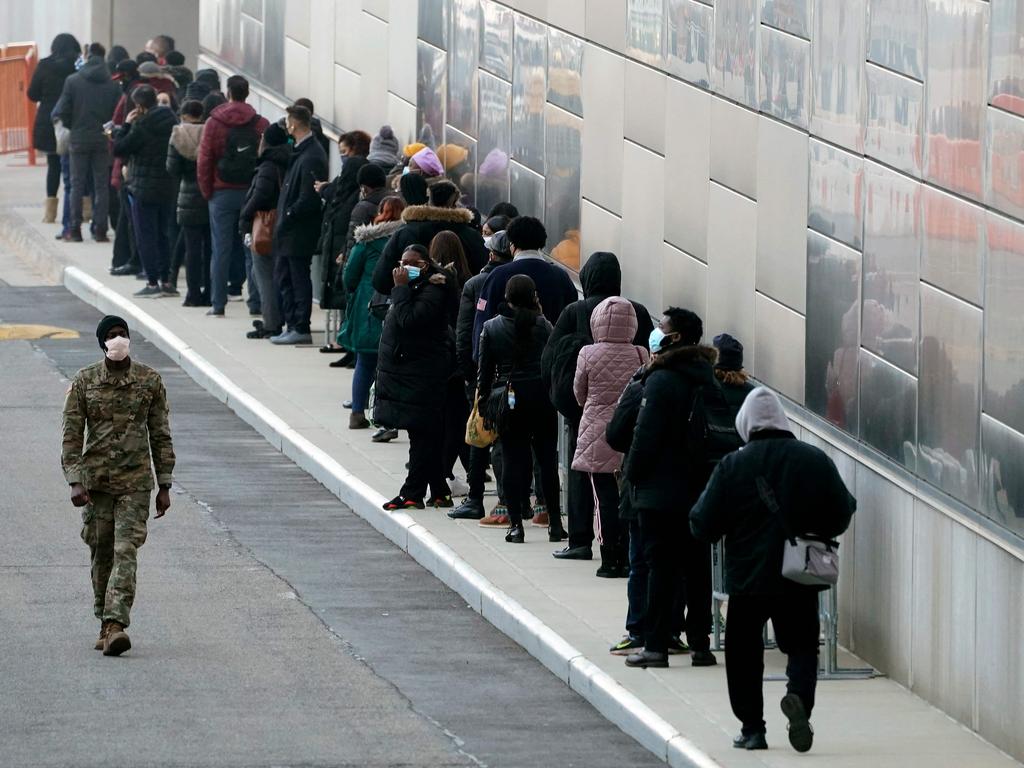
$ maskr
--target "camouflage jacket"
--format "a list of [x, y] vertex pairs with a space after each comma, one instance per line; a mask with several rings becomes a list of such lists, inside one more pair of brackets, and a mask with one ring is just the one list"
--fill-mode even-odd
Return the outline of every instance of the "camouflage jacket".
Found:
[[81, 483], [88, 489], [112, 493], [128, 493], [153, 489], [152, 459], [158, 484], [171, 484], [175, 458], [172, 445], [166, 392], [159, 374], [147, 366], [132, 361], [129, 368], [122, 372], [111, 372], [103, 360], [79, 371], [69, 387], [63, 413], [62, 467], [68, 484]]

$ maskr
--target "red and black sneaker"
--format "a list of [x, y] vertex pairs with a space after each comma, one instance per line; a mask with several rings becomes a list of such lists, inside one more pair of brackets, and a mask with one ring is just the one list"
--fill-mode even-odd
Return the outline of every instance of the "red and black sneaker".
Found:
[[383, 509], [387, 511], [404, 510], [418, 509], [419, 510], [425, 509], [424, 501], [420, 500], [406, 499], [399, 495], [383, 505]]

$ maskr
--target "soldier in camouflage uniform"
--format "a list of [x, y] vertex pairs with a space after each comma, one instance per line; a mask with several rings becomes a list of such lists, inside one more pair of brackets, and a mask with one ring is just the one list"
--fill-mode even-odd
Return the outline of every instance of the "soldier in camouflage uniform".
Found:
[[100, 322], [96, 333], [106, 359], [78, 371], [69, 387], [63, 414], [62, 465], [75, 507], [83, 507], [81, 536], [90, 549], [95, 616], [101, 620], [100, 635], [95, 647], [106, 655], [119, 655], [132, 646], [124, 630], [129, 626], [131, 608], [135, 597], [137, 549], [146, 541], [150, 499], [154, 485], [151, 463], [157, 474], [156, 518], [162, 517], [170, 506], [169, 492], [175, 460], [169, 424], [166, 393], [159, 373], [128, 358], [129, 331], [125, 320], [109, 315]]

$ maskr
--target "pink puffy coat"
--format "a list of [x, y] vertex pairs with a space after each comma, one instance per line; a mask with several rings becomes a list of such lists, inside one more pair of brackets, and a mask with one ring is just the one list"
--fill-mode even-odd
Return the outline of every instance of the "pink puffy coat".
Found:
[[614, 295], [603, 301], [595, 308], [591, 318], [591, 329], [595, 343], [582, 348], [578, 358], [574, 382], [575, 397], [584, 409], [575, 453], [572, 463], [572, 469], [593, 473], [610, 473], [620, 468], [624, 456], [610, 447], [605, 438], [606, 428], [614, 413], [617, 402], [627, 383], [639, 367], [648, 361], [647, 349], [632, 344], [638, 325], [635, 311], [631, 301]]

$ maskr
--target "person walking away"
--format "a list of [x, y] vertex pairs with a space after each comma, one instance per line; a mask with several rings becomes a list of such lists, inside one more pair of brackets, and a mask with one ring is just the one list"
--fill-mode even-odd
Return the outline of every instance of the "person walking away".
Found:
[[328, 172], [326, 156], [310, 129], [310, 112], [304, 107], [292, 106], [287, 109], [288, 131], [295, 143], [292, 158], [279, 195], [273, 243], [275, 259], [275, 283], [279, 290], [282, 320], [286, 327], [284, 333], [271, 338], [271, 343], [281, 345], [312, 343], [311, 330], [312, 294], [311, 265], [321, 224], [321, 203], [314, 187], [315, 183], [326, 179]]
[[409, 435], [409, 460], [407, 477], [398, 495], [383, 505], [385, 510], [425, 509], [424, 498], [429, 486], [432, 507], [452, 507], [450, 490], [444, 478], [442, 456], [438, 448], [443, 428], [442, 399], [445, 385], [454, 366], [454, 344], [449, 324], [450, 308], [458, 299], [450, 276], [430, 259], [428, 249], [415, 243], [407, 248], [392, 276], [391, 306], [385, 318], [380, 345], [373, 419], [384, 428], [407, 430]]
[[766, 726], [763, 717], [763, 627], [771, 619], [779, 649], [787, 655], [787, 691], [780, 706], [788, 721], [788, 739], [796, 751], [805, 752], [811, 748], [814, 734], [809, 721], [815, 702], [819, 639], [818, 593], [823, 587], [800, 584], [782, 577], [783, 549], [790, 535], [814, 535], [833, 540], [847, 529], [857, 506], [833, 463], [823, 451], [795, 439], [779, 399], [769, 390], [760, 386], [748, 395], [736, 419], [737, 430], [747, 446], [725, 457], [714, 470], [708, 485], [688, 515], [692, 535], [706, 544], [727, 538], [724, 558], [725, 586], [729, 598], [726, 634], [726, 672], [731, 707], [743, 726], [732, 746], [744, 749], [767, 749]]
[[125, 124], [114, 141], [114, 154], [128, 161], [128, 183], [131, 196], [133, 218], [140, 256], [147, 275], [147, 285], [135, 293], [136, 297], [151, 298], [180, 295], [169, 281], [171, 243], [169, 236], [171, 220], [175, 215], [175, 203], [177, 183], [166, 167], [169, 141], [177, 120], [170, 108], [157, 106], [155, 90], [146, 85], [140, 85], [131, 93], [135, 108], [127, 115]]
[[493, 423], [501, 436], [503, 485], [509, 513], [509, 525], [505, 538], [508, 543], [524, 543], [523, 521], [530, 509], [530, 485], [535, 455], [540, 467], [543, 494], [549, 505], [549, 541], [561, 541], [563, 536], [559, 505], [560, 494], [557, 459], [557, 414], [550, 402], [542, 381], [541, 356], [552, 327], [542, 313], [536, 286], [528, 275], [514, 275], [506, 284], [502, 313], [485, 323], [479, 343], [479, 362], [478, 391], [485, 417]]
[[356, 355], [350, 406], [349, 429], [366, 429], [370, 424], [365, 414], [371, 386], [375, 380], [383, 325], [383, 317], [379, 308], [371, 309], [370, 305], [373, 297], [372, 277], [375, 266], [388, 239], [401, 225], [401, 213], [405, 206], [398, 196], [384, 198], [380, 205], [380, 210], [371, 223], [356, 227], [354, 234], [354, 242], [344, 266], [343, 279], [348, 296], [348, 307], [338, 340], [344, 348]]
[[628, 530], [619, 519], [619, 490], [615, 475], [621, 468], [623, 455], [609, 447], [605, 434], [620, 395], [638, 367], [646, 364], [649, 357], [647, 347], [633, 344], [637, 326], [636, 310], [628, 300], [613, 295], [598, 304], [590, 318], [594, 343], [583, 347], [579, 354], [574, 383], [575, 398], [583, 409], [578, 441], [571, 464], [573, 470], [587, 473], [598, 503], [601, 539], [601, 565], [596, 575], [606, 579], [628, 576]]
[[253, 321], [253, 329], [245, 335], [251, 339], [267, 339], [282, 334], [283, 326], [279, 297], [279, 288], [275, 280], [275, 256], [273, 252], [264, 255], [256, 252], [252, 242], [252, 230], [258, 212], [276, 211], [285, 175], [292, 157], [292, 152], [287, 131], [275, 122], [266, 129], [261, 138], [259, 164], [240, 213], [239, 230], [243, 237], [243, 244], [251, 250], [254, 277], [258, 284], [262, 307], [262, 320]]
[[197, 179], [201, 192], [210, 204], [212, 254], [210, 288], [212, 306], [207, 315], [222, 318], [229, 296], [229, 278], [239, 299], [244, 278], [245, 255], [241, 237], [238, 233], [238, 222], [242, 205], [257, 166], [259, 141], [269, 122], [246, 103], [249, 93], [249, 82], [243, 77], [236, 75], [227, 80], [228, 102], [213, 109], [204, 127], [197, 165]]
[[87, 187], [87, 179], [92, 179], [94, 202], [92, 219], [95, 223], [93, 237], [98, 242], [110, 242], [107, 236], [109, 196], [110, 152], [104, 126], [112, 117], [121, 94], [120, 88], [111, 78], [104, 59], [105, 51], [97, 43], [90, 47], [93, 52], [79, 71], [67, 77], [60, 96], [53, 110], [53, 116], [61, 119], [64, 126], [70, 130], [71, 210], [70, 228], [64, 239], [73, 242], [82, 242], [83, 200]]
[[[578, 357], [581, 349], [592, 343], [591, 318], [596, 307], [607, 298], [621, 295], [621, 267], [615, 253], [595, 252], [587, 260], [579, 274], [584, 298], [570, 302], [558, 316], [543, 358], [543, 369], [552, 402], [566, 421], [569, 454], [575, 456], [582, 410], [575, 397], [574, 384]], [[565, 548], [552, 554], [558, 559], [591, 559], [594, 534], [594, 496], [590, 480], [585, 473], [570, 468], [567, 477], [567, 510], [569, 538]], [[632, 301], [638, 325], [632, 341], [633, 345], [646, 347], [654, 326], [649, 313], [643, 305]]]
[[167, 171], [179, 183], [176, 216], [183, 235], [185, 248], [186, 294], [183, 305], [187, 307], [209, 306], [208, 286], [211, 245], [208, 204], [199, 189], [196, 179], [196, 163], [203, 127], [201, 102], [192, 100], [184, 103], [181, 110], [181, 123], [173, 127], [167, 153]]
[[156, 498], [156, 518], [162, 517], [170, 507], [170, 491], [175, 463], [165, 388], [157, 371], [130, 359], [130, 334], [126, 321], [116, 316], [105, 316], [97, 326], [97, 336], [104, 359], [77, 372], [68, 389], [63, 412], [61, 464], [74, 507], [83, 508], [81, 536], [90, 549], [95, 617], [102, 622], [95, 648], [110, 656], [119, 656], [132, 646], [126, 633], [135, 596], [137, 552], [146, 540], [154, 467], [159, 488]]
[[75, 62], [81, 46], [72, 34], [60, 33], [51, 42], [50, 55], [41, 59], [34, 70], [27, 92], [28, 99], [38, 104], [33, 128], [32, 141], [35, 149], [46, 154], [47, 165], [46, 190], [43, 219], [43, 223], [55, 223], [58, 205], [58, 194], [62, 174], [61, 157], [58, 153], [54, 127], [51, 115], [62, 93], [65, 80], [75, 72]]

